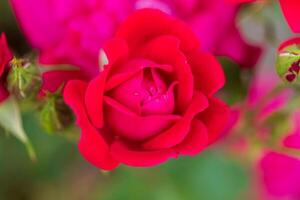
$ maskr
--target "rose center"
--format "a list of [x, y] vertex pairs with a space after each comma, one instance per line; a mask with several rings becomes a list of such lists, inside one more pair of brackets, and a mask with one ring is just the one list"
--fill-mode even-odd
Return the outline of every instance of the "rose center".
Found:
[[134, 76], [129, 80], [123, 83], [118, 87], [114, 91], [112, 96], [118, 101], [124, 105], [129, 108], [134, 112], [140, 115], [163, 114], [171, 114], [174, 109], [174, 97], [173, 92], [175, 84], [168, 85], [164, 80], [158, 69], [150, 68], [150, 67], [142, 70], [141, 72]]

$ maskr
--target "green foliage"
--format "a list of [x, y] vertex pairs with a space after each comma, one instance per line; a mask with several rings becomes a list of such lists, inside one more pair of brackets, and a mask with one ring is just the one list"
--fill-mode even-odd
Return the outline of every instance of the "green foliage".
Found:
[[8, 99], [0, 104], [0, 125], [9, 133], [14, 136], [19, 140], [25, 145], [29, 155], [32, 160], [36, 160], [36, 156], [33, 148], [23, 128], [23, 126], [19, 108], [17, 103], [13, 96]]
[[223, 98], [228, 104], [232, 105], [245, 99], [246, 96], [249, 83], [249, 78], [251, 75], [251, 71], [249, 70], [244, 71], [237, 66], [238, 65], [234, 63], [228, 59], [224, 58], [218, 58], [221, 63], [225, 73], [226, 81], [224, 88], [221, 90], [221, 94]]
[[148, 169], [132, 169], [125, 167], [118, 169], [116, 174], [112, 174], [112, 181], [99, 191], [92, 199], [115, 200], [139, 199], [148, 200], [193, 200], [197, 199], [210, 200], [232, 200], [237, 199], [245, 190], [247, 186], [247, 178], [245, 169], [235, 161], [230, 159], [223, 154], [212, 151], [207, 151], [196, 157], [182, 157], [177, 160], [172, 160], [167, 163], [157, 167]]

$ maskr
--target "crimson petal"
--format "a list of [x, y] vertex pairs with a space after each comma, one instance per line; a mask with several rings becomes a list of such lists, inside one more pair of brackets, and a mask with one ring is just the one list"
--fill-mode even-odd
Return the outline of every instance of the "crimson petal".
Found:
[[155, 165], [159, 164], [165, 161], [170, 158], [175, 158], [176, 154], [170, 149], [162, 150], [150, 151], [134, 150], [121, 141], [117, 140], [112, 144], [111, 149], [112, 154], [115, 159], [122, 163], [130, 166], [143, 167], [151, 167]]
[[208, 100], [203, 94], [196, 92], [193, 98], [191, 103], [188, 108], [186, 112], [180, 120], [173, 126], [164, 132], [147, 141], [142, 145], [146, 149], [157, 149], [170, 148], [175, 146], [182, 142], [189, 132], [190, 130], [191, 123], [195, 115], [204, 110], [208, 107]]
[[182, 143], [181, 143], [174, 148], [176, 152], [180, 153], [178, 154], [188, 155], [192, 156], [197, 154], [207, 146], [208, 142], [208, 134], [207, 129], [204, 124], [200, 120], [194, 119], [192, 122], [191, 129], [189, 133]]
[[80, 140], [78, 145], [80, 153], [82, 154], [85, 159], [94, 165], [100, 168], [107, 170], [111, 170], [118, 166], [118, 162], [113, 159], [110, 154], [108, 145], [104, 139], [98, 131], [90, 122], [86, 113], [84, 105], [84, 96], [87, 86], [87, 84], [82, 81], [71, 81], [67, 83], [67, 84], [64, 90], [64, 98], [66, 103], [72, 108], [75, 113], [77, 117], [77, 123], [82, 130]]

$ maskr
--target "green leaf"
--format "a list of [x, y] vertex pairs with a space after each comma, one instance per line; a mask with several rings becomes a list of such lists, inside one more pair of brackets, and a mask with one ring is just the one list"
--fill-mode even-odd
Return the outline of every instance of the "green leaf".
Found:
[[14, 97], [11, 96], [11, 97], [7, 99], [7, 100], [0, 104], [0, 125], [7, 131], [12, 135], [14, 136], [24, 144], [30, 157], [32, 160], [36, 160], [36, 155], [34, 150], [24, 130], [22, 123], [22, 121], [19, 108], [17, 103]]

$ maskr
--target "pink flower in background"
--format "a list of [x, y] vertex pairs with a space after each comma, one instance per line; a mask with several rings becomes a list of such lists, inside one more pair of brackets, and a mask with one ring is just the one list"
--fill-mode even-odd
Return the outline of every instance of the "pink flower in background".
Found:
[[[290, 155], [273, 151], [269, 151], [264, 155], [259, 163], [259, 168], [262, 182], [265, 189], [265, 200], [300, 200], [300, 158], [295, 157]], [[300, 152], [300, 111], [295, 112], [291, 121], [292, 125], [292, 131], [286, 135], [282, 141], [281, 147], [288, 149], [292, 152]]]
[[[118, 0], [114, 1], [100, 0], [65, 0], [61, 1], [49, 0], [41, 0], [37, 1], [31, 0], [11, 0], [12, 5], [23, 30], [33, 47], [37, 48], [40, 53], [40, 62], [44, 64], [69, 64], [77, 66], [81, 69], [79, 77], [77, 72], [63, 71], [62, 75], [58, 72], [47, 72], [44, 76], [44, 89], [52, 91], [58, 88], [53, 86], [49, 88], [47, 83], [51, 77], [55, 77], [63, 82], [66, 75], [71, 79], [75, 73], [74, 79], [89, 79], [94, 77], [99, 73], [98, 60], [99, 51], [107, 39], [111, 38], [118, 26], [127, 15], [137, 9], [147, 7], [157, 8], [182, 19], [192, 27], [201, 41], [203, 49], [211, 52], [216, 55], [227, 56], [231, 58], [243, 67], [253, 67], [255, 64], [260, 54], [260, 48], [250, 45], [246, 41], [241, 35], [235, 21], [239, 10], [239, 6], [226, 3], [225, 0], [204, 0], [200, 1], [192, 0], [187, 1], [181, 0], [177, 1], [165, 0]], [[60, 85], [58, 81], [55, 85]]]
[[65, 0], [61, 1], [51, 0], [29, 0], [25, 1], [21, 0], [11, 0], [14, 10], [23, 30], [33, 47], [37, 48], [40, 52], [40, 61], [44, 64], [71, 64], [81, 68], [81, 72], [90, 77], [94, 77], [99, 73], [98, 64], [98, 58], [99, 50], [102, 46], [104, 42], [114, 34], [116, 28], [119, 24], [129, 13], [132, 4], [130, 0], [117, 0], [113, 1], [95, 0]]
[[161, 9], [175, 16], [179, 17], [189, 24], [199, 38], [204, 49], [218, 56], [226, 56], [232, 59], [242, 67], [248, 68], [250, 67], [254, 67], [260, 55], [261, 51], [259, 47], [251, 45], [245, 40], [239, 30], [239, 28], [236, 22], [237, 16], [240, 6], [228, 3], [224, 0], [180, 0], [175, 1], [169, 0], [138, 0], [136, 4], [139, 7], [152, 7]]
[[9, 49], [4, 33], [3, 32], [0, 36], [0, 102], [1, 102], [7, 98], [9, 94], [6, 88], [6, 79], [8, 67], [9, 61], [14, 57]]

